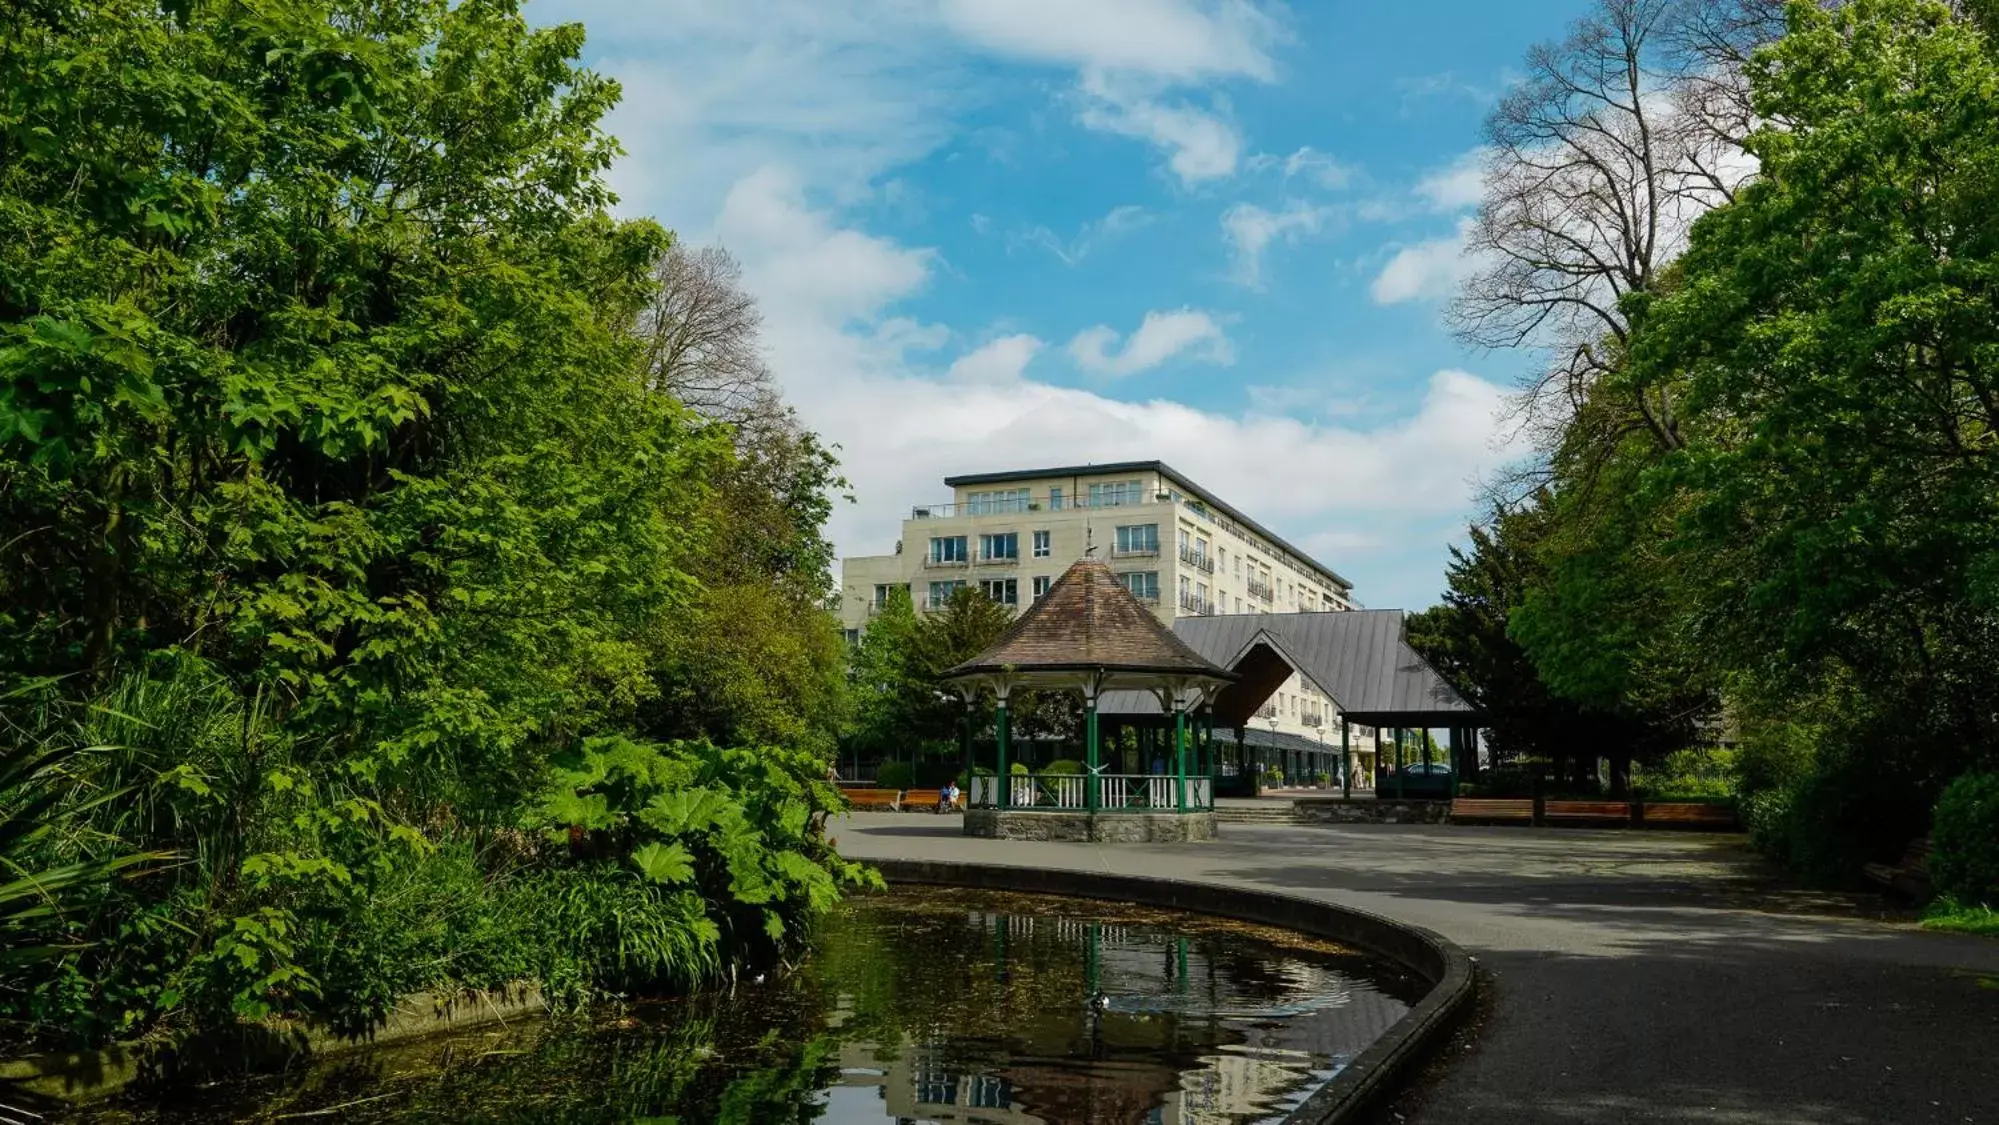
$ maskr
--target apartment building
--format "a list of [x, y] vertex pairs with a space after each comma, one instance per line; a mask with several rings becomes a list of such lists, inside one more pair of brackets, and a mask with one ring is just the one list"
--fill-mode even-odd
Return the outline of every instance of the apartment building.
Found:
[[[1089, 551], [1108, 562], [1129, 590], [1169, 625], [1179, 616], [1348, 610], [1354, 608], [1350, 582], [1160, 460], [952, 476], [944, 481], [951, 499], [913, 508], [892, 554], [846, 558], [842, 568], [842, 618], [852, 639], [896, 589], [906, 589], [919, 613], [940, 606], [959, 588], [969, 587], [1015, 609], [1031, 604], [1068, 566]], [[1338, 719], [1329, 699], [1295, 675], [1259, 714], [1259, 726], [1309, 738], [1338, 737]]]

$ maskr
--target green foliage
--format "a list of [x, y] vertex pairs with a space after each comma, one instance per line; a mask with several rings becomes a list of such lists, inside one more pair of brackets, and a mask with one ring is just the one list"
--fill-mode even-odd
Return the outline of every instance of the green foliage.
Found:
[[[1967, 905], [1946, 897], [1935, 900], [1926, 910], [1923, 922], [1924, 928], [1999, 937], [1999, 909], [1975, 905]], [[1987, 981], [1987, 987], [1999, 987], [1999, 983]]]
[[[938, 756], [954, 756], [965, 719], [965, 702], [940, 691], [942, 674], [988, 648], [1013, 622], [1012, 611], [969, 588], [959, 589], [944, 606], [918, 616], [905, 589], [892, 588], [887, 604], [876, 611], [848, 660], [848, 686], [853, 712], [845, 738], [847, 749], [864, 757], [901, 758], [914, 746]], [[1031, 701], [1016, 699], [1014, 709], [1015, 733], [1031, 733], [1037, 722]], [[990, 725], [991, 697], [981, 696], [979, 707], [983, 725]]]
[[[801, 921], [862, 874], [827, 851], [818, 831], [834, 800], [818, 783], [844, 705], [823, 523], [839, 480], [830, 452], [794, 425], [745, 432], [705, 421], [647, 382], [633, 328], [669, 237], [652, 222], [613, 220], [603, 174], [618, 147], [599, 127], [618, 87], [579, 66], [580, 27], [530, 28], [513, 0], [399, 3], [61, 0], [12, 8], [0, 59], [0, 510], [0, 682], [37, 685], [0, 701], [8, 745], [59, 748], [2, 806], [38, 825], [7, 860], [48, 875], [32, 940], [64, 951], [0, 990], [0, 1013], [29, 1038], [83, 1040], [302, 1015], [359, 1030], [402, 992], [538, 979], [560, 993], [686, 985], [787, 947]], [[167, 851], [181, 862], [145, 880], [55, 879]], [[581, 855], [521, 829], [586, 833]]]
[[[1755, 54], [1746, 71], [1761, 128], [1747, 141], [1758, 174], [1695, 224], [1683, 256], [1622, 299], [1612, 339], [1580, 342], [1601, 374], [1575, 386], [1526, 530], [1498, 524], [1453, 574], [1455, 598], [1421, 629], [1432, 649], [1476, 672], [1478, 691], [1526, 680], [1496, 636], [1498, 620], [1549, 696], [1625, 722], [1644, 785], [1721, 790], [1723, 779], [1658, 760], [1648, 781], [1643, 758], [1692, 746], [1694, 721], [1734, 731], [1741, 743], [1732, 765], [1743, 817], [1758, 845], [1821, 880], [1848, 881], [1863, 860], [1890, 859], [1926, 827], [1930, 807], [1951, 778], [1999, 768], [1999, 384], [1999, 71], [1986, 4], [1951, 6], [1926, 0], [1790, 5], [1787, 34]], [[1496, 704], [1500, 746], [1531, 729], [1528, 716]]]
[[885, 762], [876, 770], [876, 788], [901, 790], [911, 788], [914, 782], [913, 770], [908, 762]]
[[1055, 759], [1043, 766], [1036, 772], [1048, 775], [1080, 775], [1084, 773], [1084, 766], [1082, 762], [1069, 759]]
[[1963, 775], [1946, 788], [1936, 806], [1931, 831], [1932, 848], [1928, 869], [1937, 892], [1969, 907], [1999, 908], [1999, 773], [1975, 773]]
[[1655, 766], [1636, 770], [1632, 779], [1634, 792], [1643, 799], [1658, 800], [1701, 798], [1732, 798], [1736, 796], [1738, 771], [1733, 751], [1704, 748], [1690, 748], [1669, 753]]

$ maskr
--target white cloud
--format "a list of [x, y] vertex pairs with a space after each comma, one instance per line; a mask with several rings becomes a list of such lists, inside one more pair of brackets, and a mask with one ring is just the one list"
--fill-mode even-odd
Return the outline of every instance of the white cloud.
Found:
[[1354, 170], [1330, 156], [1309, 146], [1302, 146], [1288, 156], [1280, 157], [1266, 153], [1259, 153], [1247, 162], [1251, 170], [1260, 171], [1271, 168], [1280, 168], [1285, 181], [1302, 176], [1309, 178], [1319, 186], [1333, 191], [1345, 187], [1353, 178]]
[[1476, 261], [1466, 253], [1464, 242], [1470, 223], [1469, 219], [1460, 221], [1458, 233], [1452, 237], [1426, 241], [1400, 248], [1371, 284], [1371, 295], [1376, 304], [1389, 305], [1420, 300], [1433, 300], [1449, 297], [1460, 283], [1475, 269]]
[[961, 36], [1002, 55], [1085, 70], [1106, 70], [1148, 74], [1178, 80], [1241, 76], [1267, 81], [1275, 75], [1268, 48], [1282, 37], [1282, 25], [1256, 5], [1241, 0], [1201, 3], [1171, 0], [943, 0], [939, 12], [945, 24]]
[[1068, 352], [1080, 368], [1093, 374], [1120, 377], [1146, 371], [1180, 356], [1225, 365], [1234, 362], [1233, 350], [1218, 320], [1205, 312], [1185, 307], [1178, 310], [1148, 312], [1139, 328], [1124, 341], [1122, 350], [1112, 354], [1120, 335], [1106, 324], [1081, 331], [1068, 345]]
[[888, 240], [834, 225], [827, 215], [810, 210], [794, 172], [779, 166], [766, 166], [741, 179], [728, 192], [714, 227], [722, 242], [742, 258], [760, 302], [766, 307], [821, 317], [835, 324], [871, 318], [885, 305], [915, 291], [929, 277], [933, 251], [904, 248]]
[[1124, 205], [1113, 208], [1103, 218], [1085, 224], [1072, 239], [1064, 240], [1047, 226], [1036, 226], [1010, 236], [1009, 243], [1034, 246], [1046, 250], [1066, 265], [1075, 266], [1102, 244], [1150, 225], [1153, 215], [1140, 206]]
[[1417, 183], [1415, 192], [1435, 210], [1449, 212], [1461, 211], [1478, 206], [1483, 197], [1485, 164], [1488, 156], [1487, 150], [1481, 147], [1465, 152], [1449, 165], [1431, 172]]
[[1234, 174], [1243, 142], [1238, 131], [1221, 110], [1198, 106], [1184, 99], [1169, 102], [1143, 85], [1093, 72], [1085, 76], [1082, 87], [1086, 103], [1078, 118], [1085, 127], [1148, 141], [1168, 154], [1168, 167], [1187, 187]]
[[1331, 213], [1329, 209], [1292, 199], [1279, 211], [1271, 211], [1254, 204], [1240, 203], [1229, 207], [1221, 216], [1221, 224], [1234, 261], [1233, 277], [1237, 282], [1251, 288], [1262, 289], [1262, 261], [1265, 250], [1277, 239], [1292, 242], [1318, 232]]
[[1043, 347], [1043, 341], [1029, 334], [1014, 334], [995, 339], [955, 360], [946, 371], [946, 378], [955, 383], [1003, 384], [1018, 381], [1027, 366]]

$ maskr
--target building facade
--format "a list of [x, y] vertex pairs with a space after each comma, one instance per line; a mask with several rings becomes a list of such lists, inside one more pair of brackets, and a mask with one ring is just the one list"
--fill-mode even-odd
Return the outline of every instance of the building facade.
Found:
[[[1178, 616], [1337, 611], [1355, 608], [1351, 583], [1161, 461], [1147, 461], [953, 476], [943, 482], [953, 493], [947, 502], [917, 506], [902, 523], [902, 537], [891, 554], [846, 558], [842, 566], [842, 620], [850, 640], [856, 638], [896, 589], [906, 589], [919, 614], [940, 606], [959, 588], [968, 587], [1017, 610], [1033, 603], [1066, 568], [1088, 552], [1108, 562], [1125, 586], [1170, 626]], [[1257, 715], [1258, 726], [1321, 741], [1338, 739], [1339, 719], [1330, 699], [1304, 678], [1294, 676]]]

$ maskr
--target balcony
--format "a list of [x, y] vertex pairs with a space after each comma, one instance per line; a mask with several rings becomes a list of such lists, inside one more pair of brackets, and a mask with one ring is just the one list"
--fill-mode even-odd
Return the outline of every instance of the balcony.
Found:
[[1255, 578], [1250, 578], [1247, 583], [1249, 596], [1254, 599], [1269, 603], [1273, 598], [1274, 592], [1272, 586], [1268, 583]]
[[1182, 594], [1179, 599], [1179, 608], [1184, 612], [1202, 616], [1208, 616], [1215, 615], [1217, 611], [1213, 602], [1196, 594]]
[[969, 567], [971, 561], [965, 558], [951, 559], [945, 559], [927, 555], [923, 563], [925, 569], [963, 569]]
[[977, 564], [982, 567], [997, 566], [1017, 566], [1019, 562], [1019, 555], [984, 555], [979, 557]]
[[1316, 711], [1305, 711], [1300, 714], [1300, 725], [1310, 728], [1317, 728], [1325, 726], [1324, 713]]
[[1204, 553], [1189, 547], [1182, 547], [1179, 551], [1180, 561], [1206, 573], [1213, 574], [1215, 570], [1215, 563], [1212, 557]]
[[1111, 553], [1111, 558], [1116, 559], [1157, 558], [1160, 552], [1158, 546], [1155, 544], [1150, 546], [1126, 548], [1114, 548]]

